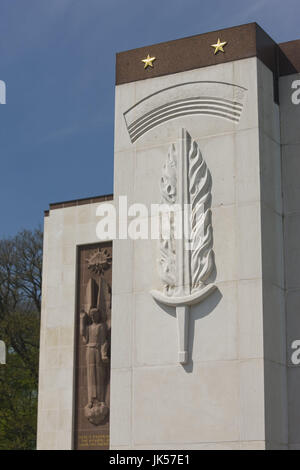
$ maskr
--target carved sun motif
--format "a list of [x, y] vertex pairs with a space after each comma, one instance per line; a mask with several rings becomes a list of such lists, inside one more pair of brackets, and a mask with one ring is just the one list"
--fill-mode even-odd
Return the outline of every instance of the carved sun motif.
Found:
[[112, 261], [112, 257], [109, 251], [105, 248], [101, 248], [94, 251], [90, 257], [86, 260], [88, 264], [88, 269], [95, 274], [99, 274], [100, 275], [111, 266]]

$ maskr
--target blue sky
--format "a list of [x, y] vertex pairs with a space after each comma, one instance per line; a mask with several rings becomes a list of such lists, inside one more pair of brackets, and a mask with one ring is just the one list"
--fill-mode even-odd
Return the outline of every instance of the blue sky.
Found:
[[0, 105], [0, 143], [1, 147], [0, 188], [0, 237], [12, 235], [24, 228], [33, 228], [43, 223], [43, 210], [48, 208], [48, 203], [109, 193], [113, 191], [113, 144], [115, 52], [255, 21], [257, 21], [278, 43], [300, 38], [300, 0], [226, 0], [0, 0], [0, 79], [7, 83], [7, 105]]

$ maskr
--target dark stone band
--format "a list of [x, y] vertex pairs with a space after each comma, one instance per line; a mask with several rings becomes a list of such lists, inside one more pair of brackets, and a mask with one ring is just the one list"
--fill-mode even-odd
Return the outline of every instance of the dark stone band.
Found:
[[[195, 69], [199, 68], [252, 57], [257, 57], [269, 68], [273, 71], [275, 77], [300, 72], [300, 40], [279, 44], [272, 40], [266, 32], [255, 23], [248, 24], [189, 37], [117, 53], [116, 58], [116, 85]], [[217, 42], [218, 38], [228, 43], [224, 49], [225, 53], [220, 52], [215, 55], [211, 45]], [[145, 69], [142, 61], [148, 55], [156, 57], [153, 66]]]

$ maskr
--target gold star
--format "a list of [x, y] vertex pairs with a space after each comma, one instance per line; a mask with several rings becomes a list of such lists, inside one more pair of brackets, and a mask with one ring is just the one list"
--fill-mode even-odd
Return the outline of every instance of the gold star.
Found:
[[153, 63], [152, 63], [155, 59], [156, 61], [156, 57], [150, 57], [149, 53], [147, 57], [147, 58], [140, 61], [144, 62], [145, 66], [144, 64], [144, 69], [145, 69], [149, 66], [153, 67]]
[[220, 38], [218, 38], [218, 42], [215, 44], [214, 44], [210, 46], [215, 48], [214, 54], [216, 54], [219, 52], [217, 51], [222, 51], [223, 53], [225, 52], [223, 48], [227, 43], [228, 42], [222, 42], [221, 43]]

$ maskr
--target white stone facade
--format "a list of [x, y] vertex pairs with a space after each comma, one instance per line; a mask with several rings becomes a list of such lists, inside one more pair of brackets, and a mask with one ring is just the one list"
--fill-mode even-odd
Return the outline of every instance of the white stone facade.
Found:
[[[291, 108], [289, 90], [293, 76], [283, 77], [280, 84], [280, 107], [274, 102], [272, 73], [257, 57], [236, 61], [116, 86], [115, 114], [114, 204], [118, 210], [119, 196], [127, 196], [128, 204], [141, 203], [147, 206], [160, 202], [159, 182], [169, 146], [178, 140], [178, 129], [185, 128], [197, 143], [211, 173], [213, 244], [216, 269], [214, 282], [218, 289], [200, 304], [191, 307], [189, 331], [189, 362], [183, 366], [178, 363], [177, 323], [174, 308], [159, 305], [150, 294], [153, 289], [162, 290], [162, 283], [157, 268], [158, 240], [113, 240], [111, 400], [110, 417], [110, 445], [112, 449], [275, 449], [300, 448], [299, 401], [300, 369], [289, 363], [291, 341], [300, 337], [300, 324], [297, 308], [300, 288], [298, 236], [300, 224], [298, 201], [300, 194], [297, 176], [300, 154], [300, 138], [296, 128], [300, 118], [300, 107]], [[98, 203], [51, 210], [45, 224], [39, 395], [38, 449], [71, 449], [73, 432], [74, 345], [76, 286], [76, 249], [78, 245], [98, 242], [96, 231]], [[147, 97], [176, 86], [177, 100], [186, 99], [185, 82], [197, 96], [210, 96], [215, 91], [220, 99], [238, 101], [236, 87], [243, 89], [241, 113], [237, 121], [212, 115], [183, 115], [151, 127], [132, 143], [124, 117], [129, 109], [140, 102], [139, 115], [149, 112]]]
[[288, 418], [289, 449], [300, 450], [300, 366], [295, 364], [291, 361], [293, 350], [291, 346], [294, 341], [300, 339], [300, 317], [299, 313], [300, 291], [300, 260], [299, 241], [300, 219], [300, 194], [299, 190], [300, 140], [299, 130], [300, 110], [300, 103], [294, 104], [291, 98], [294, 91], [293, 84], [296, 80], [300, 86], [300, 73], [280, 78], [280, 99], [282, 178], [284, 229], [284, 251], [285, 273], [285, 309], [287, 348]]
[[[173, 314], [155, 303], [149, 294], [150, 289], [161, 287], [157, 271], [157, 242], [142, 240], [114, 243], [113, 286], [111, 448], [262, 448], [269, 444], [283, 446], [287, 444], [286, 412], [274, 400], [284, 398], [270, 390], [271, 405], [265, 401], [265, 377], [268, 372], [275, 383], [282, 381], [282, 394], [286, 393], [284, 332], [281, 328], [284, 310], [280, 311], [283, 282], [282, 258], [277, 259], [277, 253], [282, 253], [279, 123], [279, 108], [273, 101], [273, 75], [256, 57], [229, 63], [118, 86], [116, 92], [115, 188], [114, 197], [116, 202], [119, 195], [128, 194], [131, 202], [159, 203], [158, 185], [162, 164], [166, 157], [168, 146], [178, 139], [178, 128], [185, 127], [198, 144], [212, 175], [212, 211], [217, 291], [201, 304], [192, 308], [189, 336], [191, 362], [185, 368], [177, 363], [177, 324]], [[135, 103], [160, 90], [175, 85], [203, 81], [213, 81], [223, 85], [226, 98], [228, 83], [246, 88], [244, 105], [239, 123], [213, 116], [183, 116], [155, 127], [132, 144], [125, 126], [123, 113]], [[265, 331], [270, 321], [276, 341], [275, 357], [266, 357], [269, 334]], [[269, 419], [280, 420], [277, 436], [265, 427]], [[264, 236], [268, 238], [266, 258], [261, 254]], [[126, 271], [119, 273], [119, 259], [126, 263]], [[278, 233], [273, 230], [273, 219], [278, 223]], [[275, 294], [279, 301], [272, 302]], [[268, 406], [272, 407], [268, 416]]]

